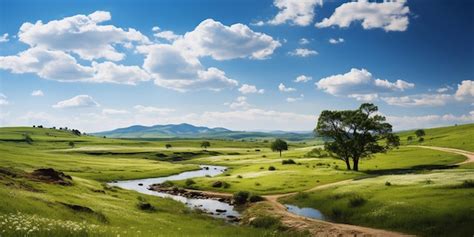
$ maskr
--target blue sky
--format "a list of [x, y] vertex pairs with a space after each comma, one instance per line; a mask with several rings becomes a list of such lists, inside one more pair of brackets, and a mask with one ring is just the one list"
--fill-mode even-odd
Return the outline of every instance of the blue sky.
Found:
[[221, 1], [0, 1], [0, 126], [43, 124], [47, 126], [68, 126], [91, 132], [138, 124], [148, 125], [185, 122], [213, 127], [218, 126], [241, 130], [313, 130], [318, 116], [323, 109], [353, 109], [363, 102], [374, 102], [397, 130], [474, 122], [474, 15], [474, 2], [468, 0], [454, 1], [361, 1], [357, 2], [316, 0]]

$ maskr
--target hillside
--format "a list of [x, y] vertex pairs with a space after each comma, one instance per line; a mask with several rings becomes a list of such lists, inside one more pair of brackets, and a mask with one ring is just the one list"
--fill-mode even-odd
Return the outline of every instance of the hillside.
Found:
[[114, 130], [94, 133], [92, 135], [103, 136], [114, 138], [203, 138], [236, 139], [253, 139], [274, 138], [276, 137], [296, 141], [310, 139], [314, 138], [314, 135], [310, 132], [303, 133], [289, 132], [258, 132], [234, 131], [224, 128], [211, 128], [183, 123], [184, 124], [173, 124], [148, 126], [136, 125], [124, 128], [119, 128]]
[[405, 131], [399, 133], [400, 141], [405, 145], [424, 145], [445, 147], [461, 149], [470, 151], [474, 151], [474, 124], [466, 124], [464, 125], [458, 125], [438, 128], [424, 129], [426, 134], [423, 142], [414, 141], [409, 143], [407, 140], [408, 136], [412, 136], [416, 141], [415, 130]]

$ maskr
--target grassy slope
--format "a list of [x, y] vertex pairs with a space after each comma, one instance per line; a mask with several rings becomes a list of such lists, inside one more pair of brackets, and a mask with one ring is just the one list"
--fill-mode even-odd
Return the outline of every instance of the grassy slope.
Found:
[[[466, 125], [461, 125], [429, 129], [425, 129], [426, 134], [424, 142], [413, 142], [408, 145], [421, 145], [436, 146], [453, 148], [462, 149], [469, 151], [474, 151], [474, 124], [464, 124]], [[399, 135], [403, 144], [407, 144], [407, 137], [412, 136], [416, 139], [414, 131], [406, 131], [404, 132], [400, 132]]]
[[[112, 156], [93, 156], [70, 151], [68, 141], [74, 141], [78, 150], [87, 146], [120, 147], [124, 149], [131, 149], [163, 147], [164, 143], [125, 141], [84, 136], [78, 137], [66, 132], [47, 129], [19, 128], [0, 128], [0, 167], [13, 167], [20, 173], [43, 167], [51, 167], [65, 172], [73, 176], [74, 185], [66, 187], [38, 182], [23, 178], [0, 175], [0, 214], [14, 218], [16, 212], [48, 218], [48, 223], [72, 221], [80, 223], [85, 220], [86, 226], [98, 225], [98, 230], [105, 230], [105, 233], [90, 230], [87, 234], [99, 236], [116, 236], [117, 232], [122, 236], [173, 236], [192, 235], [221, 236], [255, 236], [268, 235], [269, 231], [226, 224], [222, 221], [191, 212], [183, 205], [171, 200], [141, 195], [134, 192], [105, 187], [98, 181], [167, 175], [195, 168], [195, 165], [177, 164], [148, 159], [141, 159], [138, 155], [133, 158]], [[4, 231], [13, 235], [23, 236], [27, 229], [11, 231], [10, 227], [19, 227], [25, 218], [21, 218], [17, 224], [0, 224], [0, 232]], [[158, 209], [153, 212], [140, 211], [136, 206], [140, 197], [150, 203]], [[81, 236], [85, 235], [80, 230], [70, 233], [66, 231], [67, 223], [56, 232], [46, 233], [42, 236], [56, 235], [61, 236], [74, 234]], [[94, 213], [72, 211], [59, 202], [84, 206], [92, 209]], [[24, 133], [30, 134], [34, 141], [32, 145], [25, 143], [22, 139]], [[42, 226], [43, 230], [50, 227]]]

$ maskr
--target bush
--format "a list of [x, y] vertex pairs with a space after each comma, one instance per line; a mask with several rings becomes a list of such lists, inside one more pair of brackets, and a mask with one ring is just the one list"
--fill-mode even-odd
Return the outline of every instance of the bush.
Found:
[[33, 139], [27, 134], [24, 134], [24, 141], [29, 144], [32, 144], [33, 143]]
[[237, 175], [237, 178], [242, 179], [243, 177], [241, 175]]
[[191, 186], [196, 183], [194, 180], [190, 179], [186, 179], [185, 184], [187, 187]]
[[255, 186], [260, 186], [261, 184], [259, 182], [255, 182]]
[[461, 184], [454, 186], [457, 188], [474, 188], [474, 180], [464, 180]]
[[221, 181], [217, 181], [213, 182], [211, 186], [217, 188], [219, 188], [223, 186], [223, 182]]
[[149, 211], [154, 211], [155, 209], [150, 203], [146, 202], [139, 202], [137, 205], [137, 206], [140, 210]]
[[367, 200], [366, 199], [362, 197], [357, 195], [358, 196], [351, 197], [349, 200], [349, 207], [357, 207], [361, 206], [365, 204]]
[[385, 184], [385, 186], [391, 186], [391, 183], [388, 181], [386, 181]]
[[296, 164], [296, 163], [293, 159], [289, 159], [287, 160], [282, 160], [282, 165], [292, 164]]
[[234, 193], [233, 197], [235, 204], [239, 205], [244, 204], [246, 203], [249, 197], [249, 192], [244, 191], [241, 191]]
[[249, 198], [249, 200], [248, 198], [249, 202], [256, 202], [263, 201], [264, 199], [264, 198], [258, 195], [256, 195], [252, 194]]
[[250, 223], [251, 226], [258, 228], [263, 228], [267, 229], [272, 228], [276, 228], [280, 227], [281, 224], [279, 219], [275, 217], [269, 216], [260, 216], [258, 217], [257, 217], [253, 220]]
[[271, 171], [273, 171], [277, 169], [273, 166], [269, 166], [268, 170]]
[[226, 182], [223, 182], [222, 188], [223, 187], [225, 189], [229, 188], [230, 186], [230, 184]]
[[421, 136], [418, 141], [421, 142], [425, 141], [424, 140], [423, 136], [422, 138]]
[[166, 181], [162, 183], [161, 184], [162, 187], [173, 187], [174, 185], [174, 183], [173, 182], [168, 180], [169, 181]]

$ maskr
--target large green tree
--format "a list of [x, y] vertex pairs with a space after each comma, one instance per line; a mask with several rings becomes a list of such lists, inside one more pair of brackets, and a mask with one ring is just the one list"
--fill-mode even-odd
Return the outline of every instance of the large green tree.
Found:
[[386, 117], [377, 114], [378, 108], [374, 105], [369, 103], [365, 103], [355, 110], [331, 111], [327, 110], [323, 111], [319, 117], [317, 126], [314, 131], [318, 135], [330, 138], [325, 144], [325, 149], [332, 152], [345, 162], [348, 170], [351, 170], [351, 159], [353, 164], [353, 170], [359, 170], [359, 160], [377, 153], [385, 152], [391, 148], [399, 146], [399, 137], [392, 133], [392, 125], [386, 122]]
[[281, 139], [276, 139], [275, 141], [271, 143], [271, 147], [272, 151], [278, 151], [280, 154], [280, 158], [283, 150], [288, 150], [288, 146], [287, 142]]

